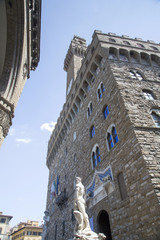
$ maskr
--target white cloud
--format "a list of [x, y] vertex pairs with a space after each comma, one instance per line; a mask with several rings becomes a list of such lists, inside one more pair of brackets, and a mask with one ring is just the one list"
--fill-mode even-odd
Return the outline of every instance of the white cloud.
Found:
[[41, 131], [42, 130], [46, 130], [50, 132], [52, 132], [54, 129], [56, 124], [57, 123], [52, 121], [49, 123], [45, 123], [40, 126]]
[[32, 141], [31, 140], [31, 139], [18, 138], [17, 140], [16, 138], [16, 142], [21, 142], [27, 144]]
[[10, 128], [9, 133], [10, 136], [13, 136], [15, 133], [15, 129], [14, 128]]

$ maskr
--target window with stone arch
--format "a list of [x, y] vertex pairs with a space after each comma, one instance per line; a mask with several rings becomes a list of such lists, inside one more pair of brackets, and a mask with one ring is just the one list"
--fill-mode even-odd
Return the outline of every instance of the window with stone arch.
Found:
[[92, 139], [94, 137], [95, 133], [95, 128], [93, 124], [90, 129], [90, 138]]
[[87, 118], [89, 118], [91, 116], [93, 108], [92, 102], [91, 101], [88, 105], [87, 112]]
[[113, 148], [116, 143], [118, 143], [119, 140], [117, 132], [115, 125], [112, 125], [108, 128], [106, 136], [106, 140], [108, 151], [109, 151]]
[[103, 82], [102, 81], [99, 85], [98, 89], [97, 90], [97, 95], [99, 101], [101, 99], [103, 94], [105, 90]]
[[152, 109], [151, 111], [151, 115], [155, 125], [157, 128], [160, 128], [160, 109]]
[[102, 110], [104, 119], [106, 119], [108, 117], [109, 113], [109, 109], [107, 105], [105, 105]]
[[154, 96], [152, 91], [148, 90], [142, 90], [144, 95], [145, 99], [150, 100], [154, 100]]
[[130, 77], [133, 79], [140, 80], [138, 81], [144, 80], [144, 78], [140, 72], [136, 70], [130, 70], [129, 73], [130, 73]]
[[95, 144], [91, 152], [91, 161], [93, 170], [96, 166], [97, 166], [100, 161], [101, 163], [100, 150], [98, 144]]

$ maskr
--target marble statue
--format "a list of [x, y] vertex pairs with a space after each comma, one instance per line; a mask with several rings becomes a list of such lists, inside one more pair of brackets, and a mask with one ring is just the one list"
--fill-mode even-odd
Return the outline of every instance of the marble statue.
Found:
[[89, 222], [89, 219], [85, 209], [86, 204], [85, 195], [85, 189], [81, 181], [81, 179], [80, 177], [76, 177], [75, 195], [74, 198], [74, 213], [77, 223], [75, 231], [75, 235], [74, 240], [92, 240], [102, 240], [106, 239], [105, 235], [101, 233], [99, 234], [97, 234], [91, 230]]
[[49, 215], [49, 211], [47, 210], [44, 212], [45, 216], [43, 217], [44, 223], [42, 235], [42, 240], [45, 240], [47, 237], [47, 231], [50, 218]]

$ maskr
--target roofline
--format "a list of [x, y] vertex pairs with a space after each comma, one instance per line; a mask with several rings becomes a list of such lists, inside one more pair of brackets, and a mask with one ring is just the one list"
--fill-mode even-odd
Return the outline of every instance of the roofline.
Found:
[[42, 229], [43, 231], [43, 227], [41, 226], [42, 227], [38, 226], [37, 227], [35, 226], [25, 226], [17, 230], [10, 234], [12, 235], [26, 228], [31, 228]]
[[13, 216], [0, 214], [0, 217], [7, 217], [11, 219], [13, 218]]

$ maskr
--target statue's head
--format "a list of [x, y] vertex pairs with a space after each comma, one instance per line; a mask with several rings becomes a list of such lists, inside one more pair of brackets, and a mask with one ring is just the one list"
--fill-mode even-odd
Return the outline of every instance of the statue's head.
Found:
[[81, 182], [81, 178], [80, 177], [76, 177], [76, 182]]

